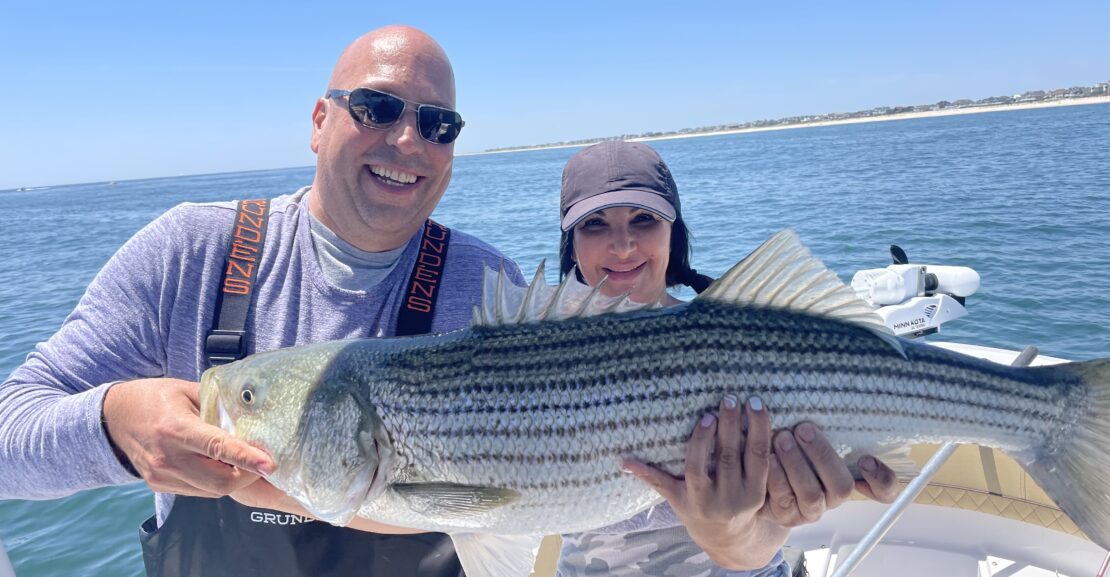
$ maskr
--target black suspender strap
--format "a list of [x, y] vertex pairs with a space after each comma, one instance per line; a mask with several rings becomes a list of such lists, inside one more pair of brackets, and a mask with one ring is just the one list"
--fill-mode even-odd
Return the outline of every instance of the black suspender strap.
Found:
[[402, 336], [425, 334], [430, 332], [436, 302], [446, 259], [450, 236], [450, 230], [428, 218], [425, 225], [419, 247], [418, 255], [406, 287], [406, 291], [398, 313], [396, 336]]
[[251, 305], [267, 229], [269, 200], [244, 200], [239, 202], [217, 298], [216, 311], [212, 329], [207, 333], [204, 351], [210, 366], [222, 365], [246, 357], [245, 327], [247, 315]]

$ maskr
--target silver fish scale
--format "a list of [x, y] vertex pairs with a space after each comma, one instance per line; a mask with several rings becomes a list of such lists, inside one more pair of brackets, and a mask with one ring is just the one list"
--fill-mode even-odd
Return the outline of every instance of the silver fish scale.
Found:
[[370, 355], [378, 361], [368, 394], [392, 440], [398, 459], [386, 478], [399, 482], [443, 482], [514, 489], [521, 498], [480, 518], [442, 520], [432, 526], [410, 514], [395, 495], [366, 505], [361, 513], [386, 521], [438, 529], [473, 526], [493, 527], [499, 532], [574, 532], [598, 527], [623, 519], [659, 500], [655, 492], [619, 469], [622, 457], [633, 456], [675, 472], [681, 471], [685, 445], [696, 422], [729, 392], [762, 398], [773, 412], [776, 428], [807, 420], [818, 422], [841, 451], [910, 442], [970, 441], [1014, 452], [1030, 451], [1072, 427], [1084, 391], [1078, 382], [1046, 384], [1043, 372], [999, 366], [924, 345], [904, 341], [906, 359], [889, 343], [862, 328], [807, 315], [698, 301], [668, 310], [513, 326], [476, 328], [461, 338], [382, 356], [373, 339], [354, 344], [345, 362], [362, 365]]

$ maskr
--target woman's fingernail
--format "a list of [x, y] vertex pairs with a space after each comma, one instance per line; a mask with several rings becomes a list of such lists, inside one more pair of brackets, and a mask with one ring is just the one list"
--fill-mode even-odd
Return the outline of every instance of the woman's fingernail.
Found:
[[730, 393], [725, 395], [723, 399], [723, 403], [726, 408], [731, 409], [735, 409], [738, 403], [738, 399], [736, 395]]
[[877, 467], [874, 457], [866, 456], [859, 460], [859, 467], [863, 470], [869, 473], [874, 473]]
[[776, 442], [778, 449], [782, 452], [787, 452], [792, 450], [796, 447], [793, 439], [793, 435], [787, 432], [779, 435]]
[[809, 423], [803, 423], [796, 428], [795, 430], [803, 442], [810, 443], [815, 440], [816, 433], [815, 426]]
[[763, 404], [761, 400], [757, 397], [751, 397], [749, 400], [749, 406], [753, 411], [758, 412], [763, 409]]
[[708, 413], [701, 419], [700, 423], [701, 427], [706, 428], [711, 427], [716, 420], [716, 415], [712, 414], [713, 413]]

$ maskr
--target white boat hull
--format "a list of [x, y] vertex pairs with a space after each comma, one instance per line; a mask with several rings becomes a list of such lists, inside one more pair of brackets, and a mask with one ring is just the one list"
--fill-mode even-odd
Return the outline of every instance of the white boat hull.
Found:
[[14, 569], [7, 555], [6, 550], [2, 541], [0, 541], [0, 577], [15, 577]]
[[[856, 577], [872, 577], [896, 575], [903, 577], [974, 577], [980, 575], [980, 563], [994, 557], [1015, 562], [1014, 572], [1024, 567], [1032, 567], [1073, 577], [1088, 577], [1097, 574], [1107, 552], [1090, 541], [1051, 529], [984, 513], [938, 506], [915, 504], [909, 508], [852, 575]], [[843, 560], [875, 524], [888, 506], [867, 501], [852, 501], [826, 514], [819, 523], [793, 529], [788, 545], [813, 552], [829, 551], [807, 556], [810, 576], [819, 577], [831, 574], [832, 564], [823, 563], [830, 557]]]

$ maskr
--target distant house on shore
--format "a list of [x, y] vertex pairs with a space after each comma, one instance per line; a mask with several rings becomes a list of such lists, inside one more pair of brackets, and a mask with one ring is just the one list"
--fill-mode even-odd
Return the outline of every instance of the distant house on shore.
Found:
[[839, 112], [823, 114], [812, 114], [774, 119], [757, 120], [741, 123], [722, 124], [695, 128], [685, 128], [675, 131], [651, 131], [639, 134], [629, 134], [613, 137], [566, 141], [542, 145], [488, 149], [483, 152], [492, 152], [541, 148], [553, 146], [580, 145], [612, 139], [661, 138], [680, 135], [689, 135], [785, 126], [795, 126], [821, 122], [872, 118], [897, 114], [926, 112], [951, 109], [963, 109], [1049, 101], [1057, 101], [1110, 96], [1110, 81], [1087, 86], [1055, 89], [1050, 91], [1036, 90], [1010, 96], [994, 96], [978, 100], [962, 99], [952, 102], [941, 100], [936, 103], [911, 106], [884, 106], [850, 112]]
[[1017, 98], [1016, 102], [1028, 102], [1041, 101], [1045, 99], [1046, 95], [1045, 91], [1038, 90], [1024, 93], [1018, 98]]

